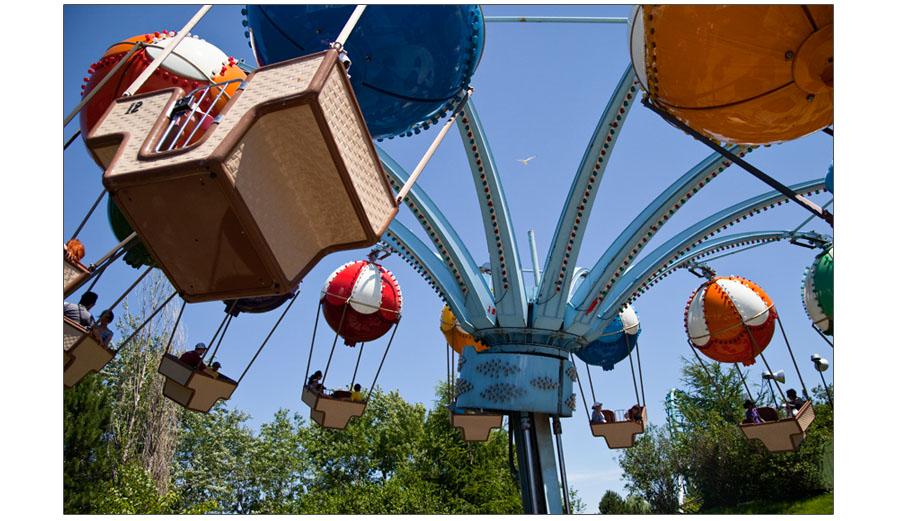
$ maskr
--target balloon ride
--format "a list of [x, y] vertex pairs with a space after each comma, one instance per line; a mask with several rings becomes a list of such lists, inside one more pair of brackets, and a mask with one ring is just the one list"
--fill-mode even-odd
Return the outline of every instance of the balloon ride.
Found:
[[[777, 243], [826, 245], [804, 275], [802, 302], [817, 332], [833, 335], [833, 239], [803, 228], [722, 233], [735, 223], [781, 205], [833, 189], [833, 170], [787, 186], [766, 178], [774, 190], [743, 194], [648, 249], [653, 237], [690, 198], [733, 164], [749, 169], [743, 157], [758, 145], [795, 140], [833, 124], [833, 11], [831, 6], [637, 6], [628, 26], [631, 61], [621, 72], [601, 111], [571, 177], [552, 181], [570, 184], [542, 262], [531, 234], [531, 281], [526, 281], [509, 202], [478, 111], [472, 81], [485, 49], [487, 18], [479, 6], [353, 6], [249, 5], [243, 11], [243, 31], [258, 67], [247, 66], [189, 32], [210, 7], [205, 6], [182, 30], [149, 33], [118, 40], [90, 67], [77, 113], [88, 153], [102, 167], [102, 190], [84, 221], [106, 196], [108, 220], [119, 245], [93, 263], [82, 264], [81, 223], [64, 249], [64, 298], [93, 286], [111, 264], [122, 258], [141, 274], [108, 308], [113, 309], [155, 268], [171, 282], [174, 292], [121, 343], [105, 345], [86, 326], [64, 316], [64, 383], [67, 388], [102, 368], [177, 295], [183, 301], [158, 370], [165, 378], [163, 394], [187, 409], [204, 412], [233, 394], [302, 293], [299, 285], [326, 256], [337, 251], [368, 249], [369, 255], [336, 267], [322, 283], [300, 397], [318, 427], [341, 430], [363, 416], [401, 324], [403, 295], [390, 263], [404, 261], [433, 289], [442, 304], [440, 330], [446, 345], [448, 418], [464, 441], [487, 441], [506, 418], [526, 513], [569, 513], [561, 420], [583, 413], [591, 433], [612, 449], [630, 448], [649, 423], [639, 340], [643, 327], [634, 309], [635, 301], [668, 276], [720, 252]], [[576, 267], [599, 185], [634, 106], [702, 138], [714, 150], [681, 175], [672, 175], [661, 191], [624, 226], [590, 266]], [[774, 376], [765, 357], [778, 326], [792, 361], [795, 356], [772, 300], [758, 284], [739, 276], [718, 276], [707, 266], [706, 279], [691, 295], [684, 310], [684, 327], [696, 358], [752, 366], [758, 357]], [[485, 239], [485, 247], [471, 248], [417, 179], [452, 125], [459, 131]], [[773, 452], [797, 450], [816, 415], [798, 367], [804, 405], [781, 412], [778, 403], [759, 407], [763, 422], [736, 426]], [[230, 325], [243, 314], [277, 312], [279, 316], [239, 375], [226, 376], [213, 367]], [[222, 319], [196, 364], [173, 352], [172, 339], [189, 303], [224, 301]], [[612, 371], [628, 363], [636, 399], [631, 409], [602, 409], [609, 385], [596, 392], [591, 368]], [[410, 172], [374, 141], [401, 136], [411, 137], [442, 124], [416, 167]], [[373, 376], [361, 362], [364, 356], [379, 360]], [[318, 341], [320, 317], [328, 325], [325, 344]], [[488, 256], [487, 266], [476, 265], [472, 251]]]

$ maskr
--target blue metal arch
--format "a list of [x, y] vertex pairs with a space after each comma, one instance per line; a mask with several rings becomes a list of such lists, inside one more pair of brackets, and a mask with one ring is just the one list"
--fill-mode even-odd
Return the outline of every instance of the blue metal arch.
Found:
[[496, 171], [493, 157], [471, 96], [458, 115], [457, 124], [469, 163], [480, 205], [490, 261], [494, 299], [496, 303], [497, 323], [498, 327], [516, 327], [521, 328], [526, 326], [527, 304], [521, 266], [512, 223], [509, 216], [502, 185]]
[[[616, 313], [630, 300], [642, 283], [663, 271], [685, 253], [714, 234], [742, 219], [786, 202], [787, 198], [779, 192], [771, 191], [736, 204], [712, 215], [676, 235], [654, 250], [626, 271], [620, 279], [612, 288], [598, 311], [592, 318], [590, 329], [583, 336], [585, 342], [591, 342], [600, 336], [603, 330]], [[817, 193], [824, 188], [824, 178], [791, 185], [791, 189], [798, 193], [805, 194]], [[570, 304], [567, 316], [573, 319], [577, 312]]]
[[628, 66], [622, 75], [602, 115], [586, 148], [560, 215], [554, 235], [554, 239], [544, 264], [540, 288], [535, 299], [533, 314], [533, 328], [557, 330], [562, 326], [570, 291], [570, 283], [594, 201], [612, 151], [625, 120], [637, 97], [637, 81], [632, 67]]
[[[729, 166], [731, 162], [714, 152], [673, 183], [654, 199], [620, 234], [593, 266], [587, 279], [571, 299], [571, 303], [576, 312], [571, 319], [566, 321], [566, 330], [577, 335], [585, 334], [591, 325], [592, 313], [607, 294], [614, 284], [648, 242], [679, 208], [704, 186]], [[733, 146], [729, 149], [742, 155], [751, 149], [745, 146]]]
[[[493, 306], [493, 300], [490, 291], [470, 253], [450, 223], [420, 185], [415, 184], [404, 200], [437, 249], [437, 253], [443, 260], [465, 297], [465, 306], [469, 323], [478, 329], [494, 327], [494, 319], [490, 311]], [[379, 147], [378, 152], [390, 181], [396, 190], [403, 186], [409, 175], [388, 153]]]

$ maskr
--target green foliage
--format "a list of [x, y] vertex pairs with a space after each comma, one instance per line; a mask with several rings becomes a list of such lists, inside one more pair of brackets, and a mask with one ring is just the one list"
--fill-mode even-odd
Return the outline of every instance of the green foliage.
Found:
[[63, 447], [64, 493], [64, 512], [68, 514], [93, 513], [93, 507], [106, 490], [115, 470], [115, 458], [110, 449], [109, 443], [111, 406], [110, 405], [110, 394], [98, 375], [89, 375], [77, 386], [64, 392], [64, 443]]
[[779, 514], [825, 514], [830, 515], [834, 513], [834, 501], [833, 492], [812, 497], [796, 500], [775, 501], [767, 500], [761, 500], [744, 503], [731, 507], [719, 507], [710, 509], [703, 512], [705, 514]]
[[638, 496], [630, 494], [624, 499], [615, 491], [608, 490], [601, 498], [598, 508], [600, 514], [621, 515], [640, 515], [652, 513], [650, 504]]
[[109, 514], [170, 514], [174, 513], [172, 509], [177, 500], [177, 495], [174, 491], [170, 491], [163, 495], [158, 494], [154, 480], [146, 470], [139, 464], [135, 462], [120, 467], [112, 484], [99, 499], [96, 509], [98, 513]]
[[737, 426], [743, 418], [742, 405], [745, 395], [737, 367], [724, 368], [716, 363], [706, 364], [706, 368], [697, 363], [686, 363], [682, 371], [684, 388], [680, 390], [678, 407], [685, 420], [684, 430], [672, 434], [651, 427], [620, 459], [628, 489], [648, 501], [653, 512], [674, 513], [678, 511], [677, 499], [678, 477], [683, 477], [688, 486], [691, 508], [704, 510], [756, 500], [774, 501], [812, 495], [828, 489], [833, 471], [827, 464], [831, 457], [833, 430], [831, 407], [821, 399], [825, 396], [821, 389], [813, 390], [816, 417], [798, 451], [772, 454], [758, 441], [749, 442]]

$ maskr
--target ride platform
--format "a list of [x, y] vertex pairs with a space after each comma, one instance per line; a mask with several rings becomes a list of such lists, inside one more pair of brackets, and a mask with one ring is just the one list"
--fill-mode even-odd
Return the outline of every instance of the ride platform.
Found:
[[451, 424], [459, 430], [464, 440], [468, 442], [483, 442], [488, 440], [491, 430], [501, 428], [502, 425], [503, 415], [491, 413], [463, 412], [461, 413], [451, 410], [450, 414], [451, 420]]
[[64, 387], [69, 388], [74, 386], [89, 374], [97, 372], [105, 366], [115, 356], [116, 351], [103, 346], [84, 328], [77, 323], [63, 316], [64, 324], [63, 336], [64, 358]]
[[351, 418], [363, 416], [368, 401], [352, 401], [348, 399], [331, 398], [312, 391], [304, 386], [302, 394], [302, 401], [310, 407], [310, 416], [316, 423], [325, 428], [340, 430], [344, 430]]
[[619, 449], [632, 447], [638, 434], [643, 433], [648, 419], [646, 407], [641, 407], [641, 420], [616, 420], [614, 412], [610, 410], [601, 410], [601, 412], [607, 420], [606, 423], [590, 423], [591, 433], [596, 437], [604, 437], [609, 449]]
[[237, 386], [237, 382], [223, 375], [216, 373], [211, 370], [197, 370], [186, 364], [173, 355], [166, 353], [162, 359], [158, 370], [166, 379], [163, 390], [164, 395], [184, 407], [190, 410], [207, 413], [220, 400], [228, 400]]
[[740, 428], [748, 440], [759, 439], [770, 452], [784, 452], [797, 450], [805, 438], [805, 433], [815, 418], [815, 413], [810, 401], [806, 401], [801, 407], [795, 417], [779, 419], [775, 410], [769, 407], [761, 407], [757, 409], [764, 422], [759, 424], [749, 423], [740, 423]]
[[259, 68], [242, 82], [221, 113], [213, 119], [196, 142], [179, 148], [165, 149], [169, 134], [183, 118], [193, 118], [206, 98], [224, 90], [221, 84], [187, 97], [180, 87], [116, 99], [85, 140], [94, 158], [105, 166], [103, 182], [116, 205], [185, 301], [192, 302], [287, 294], [323, 256], [334, 251], [368, 247], [378, 242], [398, 208], [337, 51], [330, 50]]

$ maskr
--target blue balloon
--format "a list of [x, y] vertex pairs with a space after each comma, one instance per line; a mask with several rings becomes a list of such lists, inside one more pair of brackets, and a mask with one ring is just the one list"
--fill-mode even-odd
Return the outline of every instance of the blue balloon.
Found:
[[825, 188], [829, 193], [834, 194], [834, 169], [833, 164], [830, 165], [827, 173], [825, 177]]
[[624, 327], [621, 317], [617, 315], [604, 331], [601, 337], [579, 350], [575, 351], [575, 355], [588, 364], [601, 367], [607, 371], [612, 370], [615, 364], [627, 357], [634, 348], [641, 330], [639, 326], [633, 334], [624, 333]]
[[[349, 71], [351, 83], [371, 134], [376, 139], [418, 134], [458, 107], [481, 58], [484, 46], [484, 22], [480, 6], [452, 5], [372, 5], [367, 7], [344, 47], [352, 63]], [[322, 5], [248, 5], [244, 11], [246, 18], [244, 25], [251, 29], [258, 63], [265, 65], [325, 50], [340, 32], [353, 10], [353, 5], [328, 6]]]

